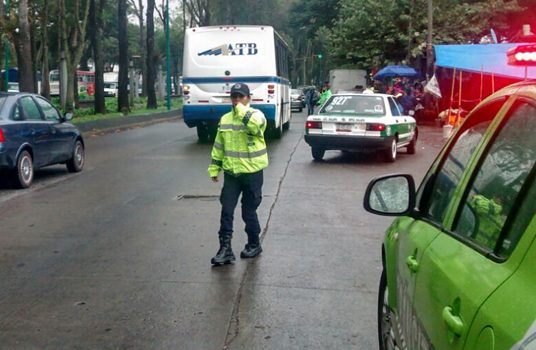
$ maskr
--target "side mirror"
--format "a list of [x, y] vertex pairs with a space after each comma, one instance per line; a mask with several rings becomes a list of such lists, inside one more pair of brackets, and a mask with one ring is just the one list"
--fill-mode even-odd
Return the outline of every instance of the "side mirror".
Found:
[[73, 116], [73, 113], [71, 112], [69, 112], [65, 114], [64, 117], [65, 120], [68, 121], [72, 120]]
[[415, 208], [415, 183], [413, 177], [408, 174], [395, 174], [380, 177], [372, 180], [369, 184], [366, 190], [364, 200], [364, 209], [372, 213], [387, 216], [401, 216], [409, 213]]

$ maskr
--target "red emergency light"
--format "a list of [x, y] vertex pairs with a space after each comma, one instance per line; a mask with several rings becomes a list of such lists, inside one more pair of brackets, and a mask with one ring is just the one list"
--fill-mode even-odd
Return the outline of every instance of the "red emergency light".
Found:
[[507, 51], [508, 65], [525, 66], [536, 66], [536, 44], [531, 44], [529, 45], [523, 45], [511, 48]]

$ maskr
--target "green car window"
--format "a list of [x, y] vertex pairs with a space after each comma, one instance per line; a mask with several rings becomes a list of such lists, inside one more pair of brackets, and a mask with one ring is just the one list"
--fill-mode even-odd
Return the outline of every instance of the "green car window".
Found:
[[[470, 159], [494, 117], [502, 105], [503, 100], [499, 100], [491, 103], [476, 111], [468, 121], [462, 125], [463, 128], [457, 139], [440, 166], [438, 168], [436, 175], [427, 179], [429, 181], [435, 180], [431, 185], [427, 184], [424, 188], [423, 202], [421, 206], [421, 211], [431, 220], [439, 224], [442, 224], [455, 191], [460, 181]], [[426, 190], [430, 187], [430, 191]]]
[[[536, 108], [527, 103], [520, 103], [515, 105], [506, 123], [502, 126], [479, 168], [476, 176], [468, 188], [454, 231], [489, 251], [498, 250], [501, 255], [509, 254], [519, 239], [519, 235], [525, 229], [518, 227], [502, 240], [501, 246], [497, 247], [501, 232], [510, 214], [517, 214], [517, 212], [512, 212], [522, 189], [536, 161], [536, 139], [532, 135], [536, 127]], [[517, 225], [520, 221], [528, 224], [529, 220], [516, 220]], [[531, 217], [535, 213], [529, 211], [526, 215]]]

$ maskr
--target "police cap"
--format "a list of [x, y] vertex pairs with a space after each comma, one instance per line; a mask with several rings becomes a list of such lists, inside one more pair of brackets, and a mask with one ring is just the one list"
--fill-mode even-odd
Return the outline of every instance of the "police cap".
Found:
[[250, 96], [250, 91], [248, 85], [241, 83], [237, 83], [233, 85], [231, 89], [231, 96], [233, 95]]

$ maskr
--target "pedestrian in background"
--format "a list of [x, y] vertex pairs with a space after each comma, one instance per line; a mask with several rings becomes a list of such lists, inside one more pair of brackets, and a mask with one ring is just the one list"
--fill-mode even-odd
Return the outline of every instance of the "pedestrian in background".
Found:
[[310, 88], [306, 93], [305, 100], [307, 107], [307, 111], [308, 115], [310, 115], [314, 114], [314, 107], [317, 101], [316, 100], [316, 93], [315, 88]]
[[323, 90], [317, 103], [318, 106], [321, 106], [330, 98], [332, 94], [330, 88], [330, 86], [327, 82]]
[[222, 169], [224, 173], [224, 182], [220, 197], [221, 209], [219, 236], [220, 247], [216, 255], [211, 259], [211, 263], [215, 265], [228, 264], [236, 259], [231, 246], [234, 212], [241, 193], [242, 217], [245, 223], [245, 230], [248, 238], [248, 242], [240, 254], [240, 258], [254, 258], [262, 252], [259, 237], [261, 230], [256, 211], [262, 200], [263, 171], [268, 165], [268, 158], [264, 134], [266, 127], [266, 120], [264, 114], [260, 111], [250, 107], [250, 91], [248, 85], [236, 83], [232, 86], [231, 91], [232, 110], [221, 117], [211, 154], [212, 161], [208, 169], [208, 173], [213, 182], [218, 182], [218, 175]]

